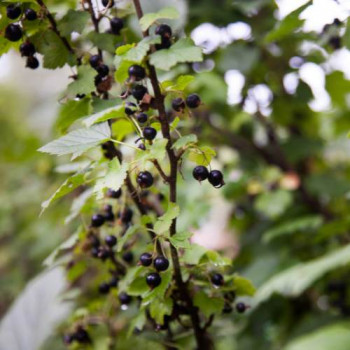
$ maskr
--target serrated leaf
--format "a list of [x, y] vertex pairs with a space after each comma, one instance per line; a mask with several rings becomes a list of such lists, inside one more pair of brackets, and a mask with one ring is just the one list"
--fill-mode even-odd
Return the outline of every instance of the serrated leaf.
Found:
[[237, 296], [252, 296], [255, 294], [256, 290], [254, 286], [251, 281], [238, 275], [235, 275], [233, 281], [235, 289], [235, 292]]
[[127, 294], [131, 296], [140, 296], [146, 294], [148, 291], [149, 293], [149, 287], [146, 282], [146, 280], [144, 276], [139, 276], [141, 277], [138, 277], [131, 282], [127, 289]]
[[146, 323], [147, 319], [144, 311], [142, 310], [140, 310], [137, 315], [130, 323], [130, 324], [127, 335], [128, 338], [132, 335], [135, 329], [142, 331], [143, 328]]
[[75, 32], [82, 33], [82, 32], [86, 27], [88, 21], [89, 21], [90, 17], [89, 13], [84, 11], [77, 11], [70, 9], [63, 18], [59, 21], [58, 26], [59, 32], [60, 30], [61, 35], [68, 37], [70, 37], [71, 33]]
[[94, 83], [94, 79], [96, 75], [96, 71], [90, 67], [85, 65], [82, 65], [78, 67], [77, 77], [73, 82], [69, 84], [67, 88], [67, 92], [70, 96], [74, 96], [74, 97], [78, 94], [89, 94], [96, 89]]
[[135, 47], [136, 44], [134, 43], [130, 44], [127, 44], [120, 46], [116, 49], [116, 55], [121, 56], [128, 52], [131, 48]]
[[117, 252], [121, 252], [123, 249], [124, 244], [136, 233], [138, 232], [138, 231], [141, 227], [138, 225], [134, 225], [130, 227], [129, 227], [123, 236], [119, 239], [117, 247]]
[[167, 315], [171, 315], [173, 307], [173, 300], [170, 298], [163, 299], [159, 298], [156, 298], [151, 302], [150, 307], [150, 314], [153, 319], [158, 323], [156, 324], [162, 325], [164, 322], [164, 316]]
[[180, 211], [180, 210], [179, 206], [175, 204], [170, 202], [168, 208], [166, 212], [163, 216], [159, 217], [157, 221], [154, 226], [154, 231], [159, 235], [165, 234], [170, 228], [173, 219], [174, 219], [179, 215]]
[[55, 168], [55, 172], [63, 174], [66, 174], [79, 172], [83, 170], [89, 166], [93, 166], [91, 162], [88, 160], [83, 160], [85, 161], [80, 161], [63, 164], [59, 165]]
[[94, 46], [95, 46], [100, 49], [100, 50], [110, 52], [108, 53], [114, 54], [117, 46], [120, 40], [117, 35], [106, 33], [97, 33], [93, 31], [88, 34], [86, 38], [92, 42]]
[[156, 13], [149, 13], [144, 15], [140, 20], [140, 26], [142, 30], [142, 31], [146, 31], [153, 23], [160, 19], [174, 19], [178, 18], [179, 14], [179, 13], [175, 8], [171, 7], [165, 7]]
[[169, 240], [173, 246], [175, 246], [177, 249], [182, 248], [186, 249], [190, 248], [190, 244], [189, 240], [193, 234], [190, 232], [185, 231], [183, 232], [179, 232], [177, 233], [173, 236], [169, 238]]
[[128, 77], [128, 70], [130, 66], [134, 64], [134, 62], [125, 60], [121, 60], [117, 67], [117, 69], [114, 76], [116, 81], [123, 84]]
[[189, 149], [186, 153], [187, 158], [191, 161], [199, 165], [208, 166], [210, 163], [212, 158], [216, 156], [216, 153], [213, 149], [208, 146], [204, 146], [202, 147]]
[[158, 139], [154, 140], [153, 144], [144, 151], [142, 152], [138, 152], [137, 157], [138, 162], [141, 162], [140, 167], [143, 168], [145, 167], [148, 161], [157, 160], [158, 162], [162, 162], [166, 155], [166, 146], [168, 141], [167, 140], [162, 138], [163, 139]]
[[164, 90], [165, 89], [167, 91], [175, 91], [173, 90], [180, 91], [184, 91], [189, 84], [195, 80], [194, 76], [188, 75], [182, 75], [177, 78], [176, 83], [174, 83], [171, 81], [165, 81], [161, 84]]
[[194, 305], [198, 307], [200, 310], [207, 318], [213, 315], [222, 313], [222, 312], [224, 305], [224, 300], [220, 298], [215, 298], [209, 297], [206, 293], [201, 291], [201, 292], [196, 293], [194, 297]]
[[228, 258], [223, 256], [217, 252], [216, 251], [208, 250], [207, 250], [204, 255], [201, 259], [200, 262], [203, 263], [208, 263], [208, 262], [214, 265], [214, 266], [221, 267], [228, 266], [232, 265], [232, 261]]
[[180, 138], [173, 144], [172, 148], [178, 150], [188, 145], [188, 144], [197, 143], [198, 141], [197, 136], [194, 134], [191, 134], [184, 136]]
[[80, 195], [73, 200], [69, 215], [65, 218], [65, 224], [67, 224], [70, 222], [79, 215], [83, 208], [86, 204], [88, 200], [92, 197], [93, 193], [93, 188], [89, 188], [89, 189], [80, 194]]
[[183, 259], [184, 263], [191, 265], [198, 265], [201, 259], [205, 254], [208, 250], [204, 247], [197, 244], [191, 244], [189, 249], [186, 249], [182, 259]]
[[125, 117], [124, 107], [125, 106], [122, 105], [118, 106], [112, 107], [97, 113], [91, 115], [83, 120], [83, 124], [87, 127], [89, 127], [93, 125], [94, 124], [106, 121], [112, 119], [121, 117]]
[[111, 136], [110, 128], [107, 122], [103, 123], [97, 124], [88, 129], [81, 129], [75, 130], [60, 138], [47, 144], [39, 149], [40, 152], [58, 155], [73, 154], [72, 158], [75, 158], [83, 153], [89, 149], [98, 145], [103, 142], [109, 140]]
[[156, 52], [150, 55], [150, 63], [159, 69], [167, 71], [178, 63], [193, 62], [199, 62], [203, 60], [202, 51], [199, 47], [195, 46], [193, 41], [189, 38], [182, 38], [173, 45], [168, 49], [164, 49]]
[[134, 124], [128, 119], [122, 118], [118, 118], [120, 119], [116, 119], [112, 125], [112, 133], [115, 139], [119, 141], [122, 141], [127, 135], [132, 134], [134, 133], [135, 129]]

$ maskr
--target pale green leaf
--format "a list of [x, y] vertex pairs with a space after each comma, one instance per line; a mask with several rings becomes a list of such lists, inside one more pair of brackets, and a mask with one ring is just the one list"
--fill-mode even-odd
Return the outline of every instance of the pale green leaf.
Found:
[[89, 13], [84, 11], [77, 11], [70, 9], [63, 18], [59, 21], [58, 26], [60, 33], [64, 36], [70, 37], [71, 33], [74, 32], [82, 33], [82, 32], [86, 27], [88, 21], [89, 21], [90, 17]]
[[204, 146], [202, 147], [189, 149], [186, 153], [187, 158], [198, 165], [208, 166], [210, 163], [212, 158], [216, 156], [216, 152], [211, 148], [208, 146]]
[[167, 315], [171, 315], [173, 307], [173, 300], [170, 298], [163, 299], [159, 298], [156, 298], [151, 302], [150, 307], [150, 314], [153, 319], [158, 323], [156, 324], [162, 325], [164, 322], [164, 316]]
[[194, 305], [198, 307], [203, 314], [207, 317], [209, 317], [214, 314], [221, 314], [224, 306], [224, 300], [220, 298], [216, 298], [209, 297], [206, 293], [201, 291], [201, 292], [196, 293], [194, 297]]
[[160, 19], [174, 19], [178, 18], [179, 14], [178, 10], [172, 7], [165, 7], [156, 13], [149, 13], [144, 15], [140, 20], [140, 25], [142, 30], [145, 31], [155, 22]]
[[258, 196], [254, 204], [256, 209], [264, 214], [269, 217], [274, 218], [279, 216], [284, 213], [287, 208], [292, 204], [293, 197], [290, 191], [283, 190], [275, 190], [277, 191], [263, 193]]
[[185, 231], [183, 232], [179, 232], [177, 233], [173, 236], [169, 238], [169, 240], [173, 246], [175, 246], [177, 249], [182, 248], [186, 249], [190, 248], [190, 244], [189, 240], [193, 234], [191, 232], [187, 232]]
[[96, 89], [94, 83], [94, 79], [96, 75], [96, 71], [92, 68], [88, 66], [82, 65], [78, 67], [77, 77], [76, 78], [73, 82], [68, 85], [67, 89], [67, 93], [71, 96], [75, 97], [78, 94], [89, 94]]
[[91, 115], [91, 116], [87, 117], [83, 120], [83, 124], [87, 127], [89, 127], [94, 124], [106, 121], [112, 119], [121, 117], [125, 117], [124, 107], [123, 105], [119, 105], [119, 106], [112, 107]]
[[170, 202], [168, 208], [166, 212], [163, 216], [159, 217], [157, 221], [154, 226], [154, 231], [159, 235], [166, 234], [168, 230], [169, 231], [173, 218], [174, 219], [179, 215], [180, 211], [180, 210], [179, 206], [175, 204]]
[[204, 247], [197, 244], [191, 244], [189, 249], [186, 249], [182, 259], [186, 264], [193, 265], [197, 265], [208, 250]]
[[238, 275], [235, 275], [233, 279], [234, 286], [235, 288], [235, 292], [237, 296], [252, 296], [255, 294], [256, 290], [254, 286], [251, 281], [245, 278]]
[[123, 236], [119, 239], [117, 247], [117, 252], [121, 252], [122, 251], [124, 247], [123, 247], [126, 242], [142, 228], [138, 225], [134, 225], [129, 227]]
[[172, 148], [178, 150], [188, 145], [189, 144], [197, 143], [198, 141], [197, 136], [194, 134], [191, 134], [184, 136], [180, 138], [173, 144]]
[[162, 86], [165, 90], [170, 91], [175, 91], [173, 90], [180, 91], [184, 91], [187, 86], [192, 82], [195, 80], [194, 76], [188, 75], [182, 75], [177, 78], [176, 83], [174, 83], [171, 81], [166, 81], [162, 83]]

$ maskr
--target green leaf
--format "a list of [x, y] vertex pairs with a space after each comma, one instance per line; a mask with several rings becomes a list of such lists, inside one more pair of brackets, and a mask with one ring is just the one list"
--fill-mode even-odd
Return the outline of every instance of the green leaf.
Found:
[[194, 297], [194, 305], [198, 307], [200, 310], [207, 318], [213, 315], [222, 313], [222, 312], [224, 305], [224, 300], [220, 298], [215, 298], [209, 297], [206, 293], [201, 291], [201, 292], [196, 293]]
[[161, 84], [164, 90], [165, 89], [167, 91], [184, 91], [189, 84], [195, 80], [194, 76], [188, 75], [182, 75], [178, 77], [176, 83], [174, 83], [171, 81], [165, 81]]
[[143, 310], [140, 310], [135, 318], [134, 317], [130, 323], [130, 324], [127, 335], [128, 338], [132, 335], [135, 329], [142, 331], [147, 320], [145, 313]]
[[251, 281], [238, 275], [235, 275], [233, 281], [235, 289], [235, 292], [237, 296], [252, 296], [255, 294], [256, 290], [254, 286]]
[[150, 307], [150, 314], [152, 318], [157, 322], [155, 323], [162, 325], [164, 322], [164, 316], [167, 315], [171, 315], [173, 307], [173, 300], [170, 298], [163, 299], [159, 298], [156, 298], [151, 302]]
[[93, 196], [93, 190], [94, 189], [90, 188], [85, 191], [81, 193], [78, 197], [74, 198], [70, 211], [70, 213], [65, 219], [65, 224], [67, 224], [77, 217], [83, 209], [89, 199]]
[[105, 188], [109, 188], [115, 191], [119, 190], [123, 184], [126, 177], [129, 166], [129, 163], [125, 162], [124, 161], [121, 165], [118, 159], [119, 158], [115, 158], [108, 163], [108, 169], [106, 174], [101, 178], [97, 180], [94, 188], [94, 192], [97, 193], [97, 198], [99, 199], [103, 198]]
[[167, 71], [178, 63], [193, 62], [199, 62], [203, 60], [202, 54], [202, 50], [198, 47], [194, 45], [192, 39], [188, 38], [182, 38], [173, 45], [168, 49], [164, 49], [156, 52], [150, 55], [150, 63], [159, 69]]
[[205, 254], [208, 250], [204, 247], [197, 244], [191, 244], [189, 249], [186, 249], [182, 259], [183, 259], [184, 263], [191, 265], [198, 265], [201, 259]]
[[149, 13], [144, 15], [140, 20], [140, 26], [142, 30], [142, 31], [146, 31], [153, 23], [160, 19], [174, 19], [178, 18], [179, 14], [179, 13], [175, 8], [171, 7], [165, 7], [156, 13]]
[[92, 68], [88, 66], [84, 65], [82, 65], [78, 67], [77, 77], [73, 82], [68, 85], [67, 89], [67, 93], [71, 96], [75, 97], [78, 94], [89, 94], [93, 91], [95, 91], [94, 79], [96, 75], [96, 71]]
[[77, 11], [70, 9], [63, 18], [59, 21], [58, 26], [59, 32], [60, 30], [61, 35], [68, 37], [70, 37], [71, 33], [74, 32], [82, 33], [82, 32], [86, 27], [88, 21], [89, 21], [90, 17], [89, 13], [84, 11]]
[[97, 113], [91, 115], [83, 120], [83, 124], [87, 127], [89, 127], [93, 125], [94, 124], [106, 121], [112, 119], [116, 118], [125, 117], [124, 106], [120, 105], [121, 106], [117, 106], [109, 108]]
[[107, 122], [103, 123], [97, 124], [88, 129], [81, 129], [75, 130], [60, 138], [51, 142], [44, 146], [39, 149], [40, 152], [58, 155], [73, 154], [72, 158], [76, 158], [89, 149], [98, 145], [103, 142], [107, 141], [111, 137], [111, 133], [110, 128]]
[[96, 33], [94, 30], [87, 35], [87, 39], [91, 41], [94, 46], [103, 51], [106, 51], [112, 54], [114, 54], [117, 46], [120, 40], [120, 39], [117, 35], [106, 33]]
[[202, 147], [189, 149], [186, 153], [187, 158], [191, 161], [199, 165], [208, 166], [210, 163], [212, 158], [216, 156], [216, 153], [213, 149], [208, 146], [204, 146]]
[[128, 77], [128, 70], [130, 66], [134, 64], [135, 63], [131, 61], [121, 60], [119, 65], [118, 66], [114, 76], [115, 76], [115, 80], [120, 83], [124, 83], [125, 81]]
[[136, 233], [140, 230], [141, 227], [138, 225], [134, 225], [129, 227], [123, 236], [119, 239], [117, 247], [117, 252], [121, 252], [123, 249], [124, 244]]
[[140, 276], [131, 282], [127, 289], [127, 294], [131, 296], [140, 296], [145, 294], [149, 291], [149, 287], [146, 282], [146, 280], [144, 276]]
[[221, 267], [228, 266], [232, 265], [232, 261], [228, 258], [227, 257], [223, 257], [222, 255], [215, 251], [209, 250], [207, 250], [204, 255], [201, 259], [200, 262], [202, 263], [206, 263], [208, 262], [214, 265], [214, 266]]
[[326, 76], [326, 88], [331, 98], [334, 105], [343, 107], [347, 107], [347, 98], [350, 92], [350, 80], [346, 79], [343, 73], [339, 71], [335, 71]]
[[173, 144], [172, 148], [178, 150], [188, 145], [189, 144], [197, 143], [198, 141], [197, 136], [194, 134], [190, 134], [180, 138]]
[[269, 217], [274, 218], [278, 217], [285, 212], [285, 211], [292, 203], [293, 198], [291, 192], [284, 190], [275, 190], [277, 191], [263, 193], [258, 196], [254, 204], [256, 209], [264, 214]]
[[296, 297], [300, 295], [316, 281], [330, 271], [337, 269], [350, 264], [350, 245], [349, 245], [342, 248], [338, 249], [319, 258], [305, 263], [301, 263], [275, 275], [258, 289], [255, 299], [256, 303], [258, 304], [270, 298], [275, 293], [283, 295], [287, 297]]
[[170, 202], [168, 208], [166, 212], [163, 216], [159, 217], [157, 221], [154, 226], [154, 231], [159, 235], [165, 234], [170, 228], [173, 219], [174, 219], [179, 215], [180, 211], [180, 210], [179, 206], [175, 204]]
[[168, 139], [156, 139], [151, 146], [146, 148], [146, 150], [142, 152], [138, 152], [137, 157], [137, 159], [140, 164], [140, 168], [145, 168], [148, 161], [157, 160], [158, 162], [162, 162], [166, 155], [166, 146], [168, 141], [166, 140]]
[[112, 125], [112, 133], [115, 139], [119, 141], [123, 140], [127, 135], [134, 133], [134, 124], [128, 119], [122, 118], [118, 118], [120, 119], [116, 119]]
[[169, 238], [169, 240], [173, 246], [175, 246], [177, 249], [182, 248], [186, 249], [190, 248], [190, 244], [189, 240], [193, 234], [190, 232], [185, 232], [187, 231], [183, 232], [179, 232], [177, 233], [173, 236]]

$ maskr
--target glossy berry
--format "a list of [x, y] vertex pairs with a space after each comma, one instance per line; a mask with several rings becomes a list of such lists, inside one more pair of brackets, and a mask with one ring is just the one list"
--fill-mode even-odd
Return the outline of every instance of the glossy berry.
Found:
[[143, 253], [140, 257], [140, 259], [139, 259], [142, 266], [147, 267], [151, 265], [153, 260], [152, 257], [153, 256], [149, 253]]
[[37, 19], [37, 14], [33, 9], [27, 8], [24, 13], [25, 14], [25, 18], [30, 21], [33, 21]]
[[103, 210], [107, 213], [108, 212], [112, 212], [113, 210], [113, 209], [112, 205], [108, 204], [106, 204], [103, 208]]
[[114, 5], [114, 0], [102, 0], [102, 4], [105, 8], [106, 7], [109, 5], [110, 2], [110, 7], [113, 7]]
[[175, 110], [177, 112], [182, 112], [185, 108], [185, 101], [181, 98], [175, 98], [172, 102], [172, 106], [173, 110]]
[[138, 146], [139, 149], [144, 151], [145, 149], [146, 151], [146, 147], [144, 143], [140, 143]]
[[27, 57], [32, 56], [34, 55], [36, 51], [35, 47], [32, 43], [28, 42], [25, 42], [20, 45], [20, 49], [21, 55]]
[[172, 30], [170, 26], [166, 24], [161, 24], [156, 28], [155, 33], [156, 35], [160, 35], [163, 38], [167, 38], [169, 39], [172, 35]]
[[111, 256], [111, 252], [107, 249], [104, 247], [100, 247], [99, 246], [98, 253], [97, 257], [103, 261], [104, 261], [110, 257]]
[[138, 101], [142, 100], [144, 96], [148, 91], [146, 87], [142, 85], [136, 85], [132, 88], [131, 92], [132, 96]]
[[166, 38], [162, 38], [160, 44], [156, 44], [155, 46], [156, 50], [169, 49], [172, 44], [170, 39]]
[[146, 77], [146, 73], [144, 68], [141, 66], [137, 65], [133, 65], [129, 67], [128, 72], [130, 78], [136, 81], [138, 81], [143, 79]]
[[99, 293], [104, 294], [108, 294], [110, 289], [110, 285], [107, 283], [104, 282], [100, 284], [98, 290], [99, 288]]
[[90, 338], [90, 337], [86, 330], [82, 328], [80, 328], [75, 332], [74, 336], [75, 340], [80, 343], [89, 343], [91, 341]]
[[90, 65], [92, 68], [96, 68], [100, 65], [102, 61], [100, 56], [98, 55], [91, 55], [89, 61]]
[[202, 166], [198, 166], [194, 168], [193, 173], [192, 173], [194, 178], [198, 181], [203, 181], [207, 179], [209, 175], [209, 172], [206, 167]]
[[122, 293], [119, 295], [119, 299], [121, 303], [121, 304], [126, 305], [130, 303], [132, 299], [131, 296], [130, 296], [127, 294], [123, 292], [124, 293]]
[[21, 12], [21, 8], [19, 6], [12, 4], [10, 5], [8, 5], [6, 9], [6, 13], [8, 18], [13, 20], [18, 18], [20, 16]]
[[17, 24], [14, 24], [12, 23], [8, 25], [5, 30], [5, 37], [10, 41], [14, 42], [19, 41], [22, 37], [22, 31], [21, 27]]
[[222, 286], [224, 283], [224, 279], [222, 275], [217, 273], [215, 274], [213, 274], [211, 278], [211, 283], [212, 281], [213, 285], [218, 286]]
[[145, 127], [143, 131], [143, 135], [145, 139], [150, 141], [154, 139], [156, 137], [157, 133], [156, 129], [155, 129], [151, 127]]
[[100, 83], [101, 84], [103, 81], [103, 77], [99, 74], [95, 76], [94, 81], [95, 86], [98, 87]]
[[124, 24], [123, 20], [121, 18], [115, 17], [113, 18], [112, 18], [110, 22], [111, 28], [111, 32], [114, 34], [118, 35], [120, 34], [120, 30], [123, 28]]
[[161, 276], [157, 273], [151, 273], [147, 275], [146, 279], [146, 283], [152, 288], [154, 288], [160, 285], [161, 283]]
[[218, 170], [213, 170], [209, 173], [208, 180], [214, 187], [220, 188], [225, 184], [223, 178], [223, 174]]
[[110, 288], [114, 288], [118, 286], [119, 280], [116, 276], [113, 276], [109, 282], [109, 284]]
[[110, 221], [108, 222], [114, 221], [115, 217], [113, 211], [107, 211], [104, 215], [105, 222], [106, 221]]
[[127, 224], [131, 222], [133, 216], [133, 212], [130, 208], [126, 208], [119, 214], [120, 220], [121, 218], [122, 223]]
[[244, 303], [240, 302], [236, 304], [236, 309], [238, 313], [244, 313], [246, 311], [247, 307]]
[[145, 172], [140, 172], [137, 177], [137, 182], [141, 188], [147, 188], [152, 186], [154, 181], [153, 177], [151, 173], [147, 171], [143, 171]]
[[95, 68], [97, 72], [98, 72], [101, 77], [104, 77], [108, 75], [109, 73], [109, 68], [108, 66], [104, 64], [101, 64], [99, 65]]
[[190, 94], [186, 99], [186, 104], [189, 108], [194, 109], [198, 107], [201, 103], [201, 101], [200, 97], [196, 94]]
[[116, 245], [117, 243], [117, 238], [113, 235], [109, 235], [105, 237], [105, 243], [110, 247], [112, 247]]
[[131, 102], [127, 102], [125, 106], [125, 114], [129, 115], [133, 115], [137, 110], [137, 108], [136, 104], [135, 104]]
[[104, 216], [100, 214], [96, 214], [92, 216], [91, 222], [91, 226], [94, 227], [99, 227], [103, 225], [105, 221], [104, 217], [102, 217]]
[[26, 63], [26, 67], [32, 69], [37, 69], [39, 66], [39, 62], [37, 58], [33, 56], [29, 56], [27, 59]]
[[141, 113], [136, 116], [138, 117], [136, 117], [138, 122], [142, 124], [147, 122], [148, 118], [147, 114], [143, 113]]
[[133, 253], [130, 251], [126, 252], [122, 255], [122, 258], [125, 262], [130, 263], [133, 261]]
[[120, 189], [116, 191], [115, 191], [112, 189], [108, 189], [107, 194], [108, 197], [110, 198], [117, 199], [121, 197], [122, 191], [121, 189]]
[[169, 260], [163, 256], [160, 256], [156, 257], [153, 264], [156, 270], [159, 271], [164, 271], [168, 269], [169, 265]]

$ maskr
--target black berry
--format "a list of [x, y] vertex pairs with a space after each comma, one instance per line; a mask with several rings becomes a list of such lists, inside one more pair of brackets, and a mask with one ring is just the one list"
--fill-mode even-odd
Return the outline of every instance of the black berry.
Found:
[[133, 261], [133, 253], [130, 251], [126, 252], [122, 255], [122, 258], [125, 262], [130, 263]]
[[33, 21], [37, 19], [37, 14], [33, 9], [27, 8], [24, 13], [25, 14], [25, 18], [30, 21]]
[[103, 78], [100, 74], [99, 74], [95, 76], [94, 81], [95, 86], [98, 87], [101, 82], [102, 84]]
[[104, 261], [110, 257], [111, 256], [111, 252], [107, 249], [105, 247], [101, 247], [98, 249], [98, 253], [97, 257], [101, 259], [103, 261]]
[[99, 227], [103, 225], [105, 221], [104, 217], [102, 216], [104, 215], [96, 214], [92, 216], [91, 222], [91, 226], [94, 227]]
[[110, 2], [110, 7], [113, 7], [114, 5], [114, 0], [102, 0], [102, 4], [105, 8], [106, 7], [109, 5]]
[[110, 290], [110, 286], [109, 284], [104, 282], [105, 283], [102, 283], [100, 284], [98, 290], [99, 288], [99, 293], [104, 294], [108, 294], [109, 290]]
[[128, 72], [130, 78], [136, 81], [138, 81], [143, 79], [146, 77], [146, 73], [144, 68], [141, 66], [137, 65], [133, 65], [129, 67]]
[[152, 186], [154, 181], [153, 177], [151, 173], [147, 171], [143, 171], [145, 172], [140, 172], [137, 177], [137, 182], [140, 186], [142, 188], [147, 188]]
[[223, 178], [223, 174], [218, 170], [213, 170], [209, 173], [208, 180], [214, 187], [219, 188], [223, 186], [225, 184]]
[[155, 129], [151, 127], [145, 127], [143, 131], [143, 135], [145, 139], [150, 141], [154, 139], [156, 137], [157, 133], [156, 129]]
[[121, 304], [126, 305], [130, 303], [132, 299], [131, 296], [130, 296], [127, 294], [123, 292], [124, 293], [122, 293], [119, 295], [119, 299], [121, 303]]
[[194, 109], [198, 107], [201, 103], [201, 101], [200, 97], [196, 94], [190, 94], [186, 99], [186, 104], [189, 108]]
[[143, 113], [141, 113], [136, 116], [138, 117], [136, 117], [138, 122], [142, 124], [147, 122], [148, 118], [147, 114]]
[[104, 216], [105, 221], [114, 221], [115, 217], [113, 212], [111, 211], [107, 211]]
[[109, 68], [108, 66], [104, 64], [101, 64], [99, 65], [95, 68], [97, 72], [98, 72], [101, 77], [104, 77], [108, 75], [109, 73]]
[[109, 282], [109, 284], [110, 288], [114, 288], [118, 286], [119, 279], [115, 276], [113, 276]]
[[209, 175], [209, 172], [206, 167], [202, 166], [198, 166], [194, 168], [193, 173], [193, 177], [198, 181], [203, 181], [207, 179]]
[[75, 339], [75, 336], [72, 334], [66, 334], [65, 336], [64, 334], [63, 341], [65, 345], [67, 345], [71, 344]]
[[218, 286], [222, 286], [224, 283], [224, 279], [222, 275], [217, 273], [215, 274], [213, 274], [211, 278], [211, 283], [212, 281], [213, 285]]
[[131, 222], [133, 216], [133, 212], [130, 208], [126, 208], [119, 214], [120, 220], [121, 218], [122, 223], [127, 224]]
[[166, 24], [161, 24], [156, 28], [155, 33], [156, 35], [160, 35], [163, 38], [167, 38], [169, 39], [172, 35], [172, 30], [170, 26]]
[[156, 50], [159, 50], [166, 49], [170, 48], [171, 44], [172, 44], [170, 39], [166, 38], [162, 38], [160, 44], [156, 44], [155, 46]]
[[137, 85], [133, 87], [131, 91], [133, 97], [138, 101], [142, 100], [144, 96], [148, 91], [146, 87], [142, 85]]
[[139, 149], [144, 151], [145, 149], [146, 151], [146, 147], [144, 143], [140, 143], [138, 146]]
[[80, 328], [75, 332], [74, 336], [75, 340], [80, 343], [89, 343], [91, 341], [90, 338], [90, 337], [86, 330], [82, 328]]
[[135, 104], [131, 102], [127, 102], [125, 106], [125, 114], [129, 115], [133, 115], [137, 110], [137, 108], [136, 104]]
[[141, 265], [146, 267], [151, 265], [152, 263], [152, 255], [149, 253], [143, 253], [140, 257], [140, 261]]
[[111, 32], [114, 34], [118, 35], [120, 34], [120, 30], [123, 28], [124, 24], [123, 20], [121, 18], [115, 17], [113, 18], [112, 18], [110, 22], [111, 28]]
[[13, 20], [19, 17], [21, 13], [21, 9], [18, 5], [12, 4], [10, 5], [8, 5], [6, 9], [7, 16], [8, 18]]
[[337, 50], [341, 48], [342, 47], [341, 38], [338, 36], [332, 36], [329, 40], [329, 45], [335, 50]]
[[157, 273], [151, 273], [147, 275], [146, 279], [146, 283], [152, 288], [154, 288], [160, 285], [161, 283], [161, 276]]
[[113, 235], [109, 235], [105, 237], [105, 243], [110, 247], [112, 247], [116, 245], [117, 243], [117, 238]]
[[236, 304], [236, 309], [238, 313], [244, 313], [246, 311], [247, 307], [244, 303], [240, 302]]
[[14, 24], [12, 23], [8, 25], [5, 30], [5, 37], [10, 41], [14, 42], [19, 41], [22, 37], [22, 31], [21, 27], [17, 24]]
[[92, 68], [96, 68], [100, 65], [102, 61], [100, 56], [98, 55], [93, 55], [91, 56], [90, 57], [89, 62]]
[[25, 42], [20, 45], [20, 49], [21, 55], [26, 57], [34, 55], [36, 51], [35, 47], [32, 43], [28, 42]]
[[177, 112], [182, 112], [185, 108], [185, 101], [181, 98], [175, 98], [172, 102], [172, 106], [173, 110], [175, 110]]
[[116, 191], [115, 191], [112, 189], [108, 189], [107, 194], [107, 196], [111, 198], [116, 199], [120, 198], [121, 194], [122, 194], [122, 190], [120, 189]]
[[169, 265], [169, 260], [163, 256], [160, 256], [156, 257], [153, 264], [156, 270], [159, 271], [164, 271], [168, 269]]
[[26, 67], [32, 69], [37, 69], [39, 66], [39, 62], [37, 58], [33, 56], [29, 56], [27, 59], [26, 63]]

